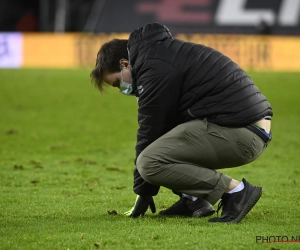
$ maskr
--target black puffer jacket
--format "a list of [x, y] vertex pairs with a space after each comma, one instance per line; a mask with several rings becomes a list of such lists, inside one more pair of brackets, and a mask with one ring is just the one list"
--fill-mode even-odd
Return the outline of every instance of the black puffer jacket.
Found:
[[[248, 125], [264, 117], [273, 115], [271, 106], [247, 74], [233, 61], [218, 51], [200, 44], [186, 42], [173, 38], [167, 27], [154, 22], [136, 30], [131, 33], [128, 44], [129, 58], [132, 70], [133, 88], [138, 98], [139, 107], [138, 112], [139, 129], [137, 134], [136, 157], [151, 143], [164, 134], [180, 124], [195, 119], [204, 119], [222, 126], [235, 127], [240, 127]], [[144, 181], [135, 168], [134, 177], [134, 192], [141, 195], [156, 195], [159, 188]]]

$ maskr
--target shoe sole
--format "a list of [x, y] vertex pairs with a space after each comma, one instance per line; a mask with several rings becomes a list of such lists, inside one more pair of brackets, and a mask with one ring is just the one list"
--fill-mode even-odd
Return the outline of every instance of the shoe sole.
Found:
[[204, 208], [199, 209], [193, 212], [192, 217], [198, 217], [198, 218], [210, 216], [214, 214], [215, 212], [216, 211], [212, 208], [208, 208], [204, 207]]
[[249, 200], [246, 204], [244, 208], [236, 219], [233, 220], [226, 223], [237, 223], [241, 221], [248, 213], [254, 206], [260, 198], [262, 194], [262, 187], [260, 187], [256, 186], [254, 191], [251, 196]]

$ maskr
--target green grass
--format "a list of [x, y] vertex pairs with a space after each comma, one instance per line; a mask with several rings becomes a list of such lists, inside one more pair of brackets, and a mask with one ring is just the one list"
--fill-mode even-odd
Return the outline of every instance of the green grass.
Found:
[[[117, 90], [109, 89], [107, 94], [102, 95], [89, 83], [89, 71], [84, 70], [0, 70], [0, 249], [155, 249], [300, 249], [300, 243], [280, 243], [266, 244], [256, 243], [256, 236], [299, 236], [300, 174], [299, 166], [300, 130], [300, 73], [249, 73], [272, 104], [274, 111], [274, 117], [272, 127], [274, 139], [262, 156], [251, 164], [239, 168], [223, 170], [236, 179], [246, 178], [254, 184], [263, 186], [264, 192], [259, 202], [241, 223], [235, 225], [209, 224], [206, 218], [162, 218], [149, 212], [144, 218], [132, 219], [126, 217], [121, 214], [131, 208], [135, 199], [132, 189], [132, 176], [137, 124], [137, 103], [134, 97], [127, 97], [119, 94]], [[178, 199], [169, 189], [162, 188], [155, 200], [158, 211], [169, 206]], [[110, 215], [107, 211], [116, 210], [119, 215]]]

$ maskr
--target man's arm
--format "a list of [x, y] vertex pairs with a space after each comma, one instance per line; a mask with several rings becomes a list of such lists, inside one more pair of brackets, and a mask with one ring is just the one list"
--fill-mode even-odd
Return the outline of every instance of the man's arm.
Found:
[[[139, 127], [137, 135], [136, 154], [136, 159], [143, 150], [154, 141], [178, 125], [178, 105], [182, 81], [183, 81], [183, 74], [171, 65], [162, 61], [152, 59], [144, 63], [137, 76], [137, 87], [139, 94], [139, 102], [138, 117]], [[134, 192], [142, 196], [153, 196], [157, 194], [160, 188], [143, 180], [136, 168], [134, 174]]]

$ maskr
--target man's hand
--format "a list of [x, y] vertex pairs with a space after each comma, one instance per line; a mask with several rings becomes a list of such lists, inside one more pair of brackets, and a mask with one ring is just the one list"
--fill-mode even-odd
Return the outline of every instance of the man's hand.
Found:
[[125, 214], [133, 218], [139, 217], [140, 215], [144, 216], [145, 212], [147, 211], [149, 206], [153, 214], [154, 213], [156, 212], [156, 209], [153, 198], [152, 196], [137, 196], [137, 198], [135, 204], [133, 208], [127, 212]]
[[139, 197], [139, 195], [137, 195], [134, 206], [128, 211], [124, 213], [124, 215], [129, 216], [131, 216], [132, 213], [136, 204]]

